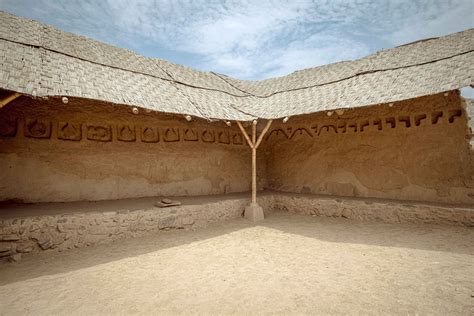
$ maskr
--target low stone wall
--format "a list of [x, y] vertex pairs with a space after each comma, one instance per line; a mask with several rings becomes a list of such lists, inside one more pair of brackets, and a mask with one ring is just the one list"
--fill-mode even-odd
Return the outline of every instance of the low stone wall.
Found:
[[343, 198], [337, 199], [326, 197], [317, 196], [288, 194], [283, 193], [274, 195], [273, 208], [290, 212], [308, 215], [332, 217], [341, 217], [355, 220], [370, 221], [379, 221], [387, 223], [403, 223], [436, 224], [474, 226], [474, 209], [467, 207], [454, 207], [432, 204], [410, 204], [407, 202], [386, 201], [373, 199], [355, 199]]
[[[59, 215], [25, 215], [0, 219], [0, 260], [8, 260], [16, 261], [21, 259], [22, 254], [44, 251], [63, 251], [68, 249], [85, 247], [109, 242], [120, 239], [138, 237], [164, 230], [177, 229], [192, 229], [205, 226], [210, 223], [240, 217], [249, 201], [247, 197], [226, 197], [229, 199], [167, 208], [157, 208], [151, 203], [141, 203], [145, 206], [140, 209], [131, 210], [124, 208], [116, 208], [111, 211], [103, 201], [106, 210], [101, 212], [102, 204], [98, 205], [95, 211], [74, 212], [73, 210]], [[388, 223], [423, 223], [474, 226], [474, 210], [468, 207], [464, 208], [424, 204], [409, 204], [379, 200], [338, 198], [272, 192], [268, 192], [260, 195], [258, 202], [264, 209], [267, 214], [275, 210], [280, 210], [307, 215], [337, 217], [367, 221], [380, 221]]]
[[[205, 226], [209, 223], [241, 217], [245, 207], [248, 203], [248, 198], [240, 198], [195, 205], [184, 205], [176, 207], [158, 208], [150, 205], [150, 208], [138, 210], [122, 210], [102, 212], [73, 212], [66, 214], [16, 217], [4, 219], [0, 219], [0, 258], [9, 259], [15, 261], [20, 259], [22, 253], [31, 253], [43, 251], [63, 251], [68, 249], [85, 247], [109, 242], [120, 239], [138, 237], [164, 230], [177, 229], [191, 229]], [[271, 208], [273, 196], [265, 196], [258, 200], [267, 213]]]

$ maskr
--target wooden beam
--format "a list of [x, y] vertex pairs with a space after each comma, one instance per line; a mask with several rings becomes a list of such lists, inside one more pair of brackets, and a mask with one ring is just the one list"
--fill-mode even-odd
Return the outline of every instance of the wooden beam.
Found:
[[257, 174], [256, 163], [257, 149], [259, 145], [260, 145], [262, 141], [264, 136], [272, 124], [272, 120], [269, 120], [257, 140], [257, 135], [256, 124], [252, 123], [252, 140], [249, 136], [243, 127], [240, 121], [236, 121], [249, 146], [252, 150], [252, 193], [251, 202], [256, 204], [257, 184]]
[[270, 127], [272, 123], [273, 120], [269, 120], [266, 125], [264, 129], [261, 134], [260, 134], [256, 144], [255, 147], [258, 148], [262, 141], [264, 136]]
[[21, 94], [16, 92], [15, 92], [10, 95], [0, 100], [0, 108], [2, 108], [12, 101], [21, 96]]
[[248, 144], [250, 148], [253, 148], [253, 144], [250, 139], [247, 133], [243, 127], [240, 121], [237, 121], [237, 125], [238, 125]]

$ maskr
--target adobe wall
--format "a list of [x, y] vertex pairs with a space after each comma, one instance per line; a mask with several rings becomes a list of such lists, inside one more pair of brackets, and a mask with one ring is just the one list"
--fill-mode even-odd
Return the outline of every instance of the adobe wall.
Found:
[[187, 123], [183, 116], [174, 116], [140, 111], [138, 115], [133, 114], [130, 107], [111, 105], [103, 102], [69, 99], [69, 104], [63, 104], [60, 99], [39, 100], [21, 97], [0, 110], [0, 201], [13, 199], [25, 202], [119, 199], [133, 197], [159, 196], [203, 195], [248, 191], [250, 187], [251, 158], [249, 149], [236, 126], [229, 127], [223, 122], [209, 122], [197, 119]]
[[266, 187], [281, 191], [347, 196], [370, 197], [411, 200], [474, 204], [474, 170], [473, 153], [470, 148], [467, 118], [462, 101], [456, 90], [446, 96], [442, 94], [414, 99], [389, 105], [381, 105], [363, 109], [348, 110], [340, 115], [333, 113], [330, 117], [325, 113], [292, 117], [285, 125], [280, 120], [274, 124], [266, 137], [266, 142], [260, 152], [264, 152], [266, 164]]

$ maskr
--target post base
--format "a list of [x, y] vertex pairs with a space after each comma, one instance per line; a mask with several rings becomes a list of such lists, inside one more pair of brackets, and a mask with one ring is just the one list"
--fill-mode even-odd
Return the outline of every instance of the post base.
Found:
[[263, 208], [261, 207], [256, 203], [252, 203], [245, 207], [244, 216], [245, 218], [253, 222], [255, 222], [260, 221], [264, 219], [264, 215]]

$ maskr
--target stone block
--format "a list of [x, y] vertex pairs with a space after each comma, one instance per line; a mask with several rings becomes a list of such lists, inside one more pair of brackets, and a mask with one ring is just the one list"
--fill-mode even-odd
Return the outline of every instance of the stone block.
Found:
[[176, 217], [172, 216], [167, 216], [169, 217], [161, 218], [158, 223], [158, 227], [161, 229], [167, 228], [171, 228], [176, 226]]
[[21, 261], [22, 255], [21, 253], [15, 253], [8, 257], [8, 260], [11, 262], [17, 262]]
[[0, 252], [7, 252], [11, 250], [13, 248], [11, 243], [0, 243]]
[[52, 247], [53, 245], [53, 244], [50, 239], [43, 239], [38, 241], [38, 245], [42, 248], [40, 249], [46, 250]]
[[17, 245], [17, 252], [22, 253], [28, 253], [32, 251], [33, 251], [33, 245], [30, 243], [20, 243], [18, 244]]
[[15, 253], [16, 252], [12, 250], [8, 250], [10, 251], [0, 252], [0, 257], [7, 257]]
[[17, 235], [10, 234], [12, 235], [8, 235], [0, 236], [0, 240], [3, 241], [17, 241], [21, 238]]
[[249, 220], [253, 222], [256, 222], [264, 219], [264, 215], [263, 208], [261, 207], [256, 203], [251, 203], [250, 205], [246, 206], [244, 213], [244, 217]]
[[30, 227], [29, 231], [32, 232], [37, 231], [41, 230], [40, 229], [39, 225], [35, 224], [32, 224]]
[[182, 224], [185, 225], [190, 225], [194, 224], [194, 218], [191, 216], [187, 216], [182, 219]]

